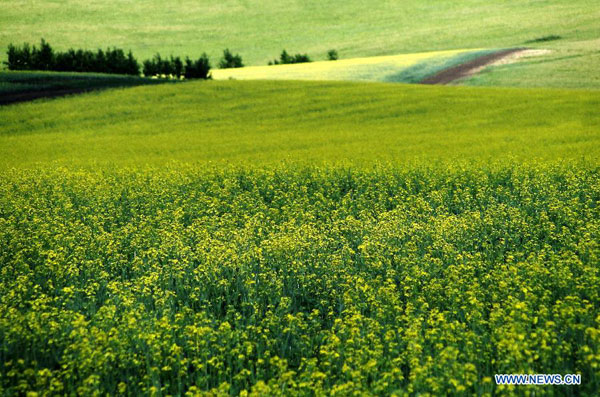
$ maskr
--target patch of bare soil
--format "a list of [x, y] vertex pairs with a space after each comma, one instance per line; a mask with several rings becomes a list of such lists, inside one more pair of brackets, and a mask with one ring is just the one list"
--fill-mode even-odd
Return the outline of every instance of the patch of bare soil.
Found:
[[500, 65], [513, 63], [524, 57], [544, 55], [550, 51], [546, 50], [536, 50], [521, 48], [503, 50], [492, 54], [484, 55], [473, 60], [441, 71], [436, 74], [421, 81], [422, 84], [448, 84], [456, 80], [473, 75], [490, 66]]

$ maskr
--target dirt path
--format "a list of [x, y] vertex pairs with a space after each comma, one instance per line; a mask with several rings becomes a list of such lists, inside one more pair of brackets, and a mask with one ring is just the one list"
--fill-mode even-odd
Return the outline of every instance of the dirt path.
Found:
[[528, 50], [524, 48], [514, 48], [500, 51], [479, 57], [473, 60], [441, 71], [436, 74], [421, 81], [421, 84], [448, 84], [458, 79], [472, 75], [486, 67], [496, 63], [506, 58], [515, 56], [516, 54], [527, 52]]
[[72, 88], [70, 89], [59, 89], [51, 90], [53, 89], [39, 91], [23, 92], [4, 94], [0, 96], [0, 106], [7, 105], [15, 103], [31, 101], [36, 99], [45, 98], [52, 98], [83, 93], [92, 91], [95, 89], [85, 88]]

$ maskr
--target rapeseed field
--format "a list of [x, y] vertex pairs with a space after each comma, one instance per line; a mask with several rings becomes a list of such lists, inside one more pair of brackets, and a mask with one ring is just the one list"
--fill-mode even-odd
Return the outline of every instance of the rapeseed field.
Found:
[[[418, 1], [158, 1], [66, 0], [49, 2], [4, 0], [0, 20], [0, 64], [9, 45], [48, 39], [59, 51], [116, 47], [131, 50], [140, 58], [208, 55], [214, 68], [226, 49], [243, 57], [244, 69], [212, 69], [214, 81], [176, 81], [92, 75], [0, 71], [0, 94], [45, 90], [121, 87], [77, 96], [0, 107], [0, 396], [600, 396], [600, 127], [599, 10], [592, 0]], [[452, 83], [477, 87], [408, 85], [436, 72], [494, 50], [526, 47], [540, 55], [504, 62]], [[496, 374], [577, 374], [579, 385], [511, 386], [498, 384]], [[308, 55], [316, 63], [265, 66], [284, 50]], [[324, 61], [333, 49], [340, 60]]]
[[561, 161], [534, 164], [401, 167], [387, 164], [371, 168], [296, 166], [201, 168], [191, 165], [86, 170], [63, 167], [4, 169], [0, 186], [0, 395], [520, 395], [534, 392], [529, 386], [495, 386], [494, 373], [579, 373], [582, 386], [537, 386], [534, 395], [577, 394], [593, 396], [600, 388], [600, 169]]

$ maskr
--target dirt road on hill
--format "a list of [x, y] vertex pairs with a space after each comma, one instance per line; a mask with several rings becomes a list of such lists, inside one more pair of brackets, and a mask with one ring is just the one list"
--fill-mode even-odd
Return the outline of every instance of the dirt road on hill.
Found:
[[448, 84], [458, 79], [470, 76], [478, 72], [484, 68], [500, 61], [504, 59], [515, 55], [521, 53], [527, 52], [528, 50], [524, 48], [511, 49], [503, 50], [490, 54], [479, 57], [473, 60], [441, 71], [421, 81], [421, 84], [439, 85]]

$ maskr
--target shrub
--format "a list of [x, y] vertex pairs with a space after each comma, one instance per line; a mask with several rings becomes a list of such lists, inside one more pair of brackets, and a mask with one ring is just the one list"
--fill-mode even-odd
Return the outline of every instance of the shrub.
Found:
[[211, 67], [209, 59], [206, 53], [203, 53], [196, 61], [192, 61], [189, 57], [186, 57], [185, 64], [185, 78], [190, 79], [211, 79], [210, 71]]
[[223, 57], [220, 62], [219, 64], [219, 68], [223, 69], [230, 68], [239, 68], [244, 66], [242, 60], [241, 56], [238, 54], [233, 55], [228, 48], [223, 51]]
[[279, 60], [275, 59], [275, 60], [269, 62], [268, 65], [289, 64], [313, 62], [307, 54], [297, 54], [292, 56], [288, 54], [285, 48], [280, 55]]
[[147, 60], [143, 62], [143, 74], [148, 77], [155, 76], [173, 76], [180, 78], [184, 73], [184, 65], [180, 57], [174, 57], [171, 55], [169, 59], [164, 59], [157, 53], [151, 60]]
[[549, 35], [547, 36], [539, 37], [525, 42], [526, 44], [535, 43], [545, 42], [558, 40], [562, 39], [562, 37], [558, 35]]
[[5, 62], [9, 70], [29, 70], [32, 68], [31, 57], [31, 50], [28, 44], [26, 42], [22, 48], [17, 47], [12, 44], [9, 45], [7, 53], [8, 57], [8, 61]]
[[49, 43], [48, 43], [43, 39], [41, 39], [40, 47], [39, 50], [34, 46], [32, 50], [32, 56], [31, 56], [33, 68], [37, 70], [53, 70], [54, 64], [54, 52]]
[[337, 60], [339, 59], [337, 50], [333, 49], [332, 49], [327, 52], [327, 54], [328, 60], [333, 61]]

